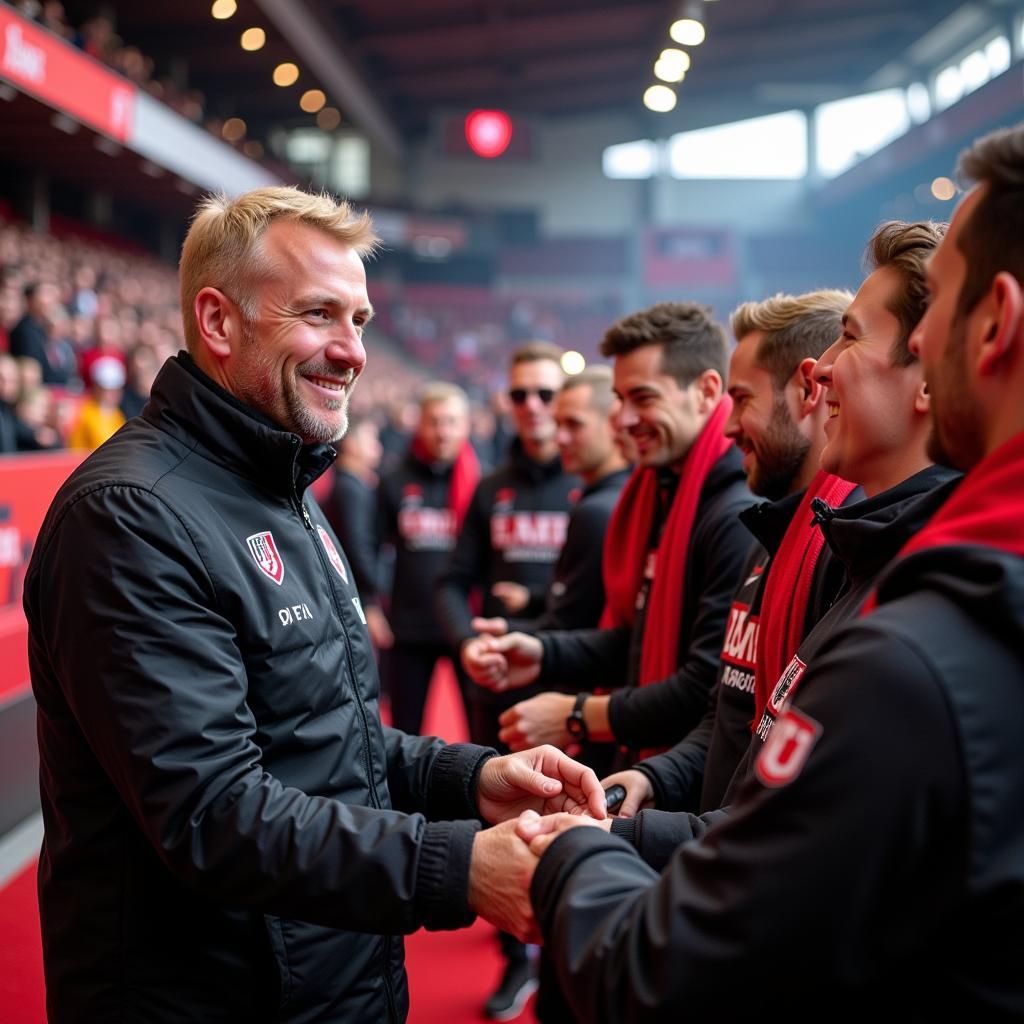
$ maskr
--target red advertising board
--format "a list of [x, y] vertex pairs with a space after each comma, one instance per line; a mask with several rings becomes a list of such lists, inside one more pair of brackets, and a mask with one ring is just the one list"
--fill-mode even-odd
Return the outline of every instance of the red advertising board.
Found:
[[40, 527], [53, 496], [70, 473], [83, 460], [84, 452], [62, 452], [49, 454], [0, 456], [0, 704], [23, 691], [28, 686], [27, 627], [22, 608], [22, 590], [26, 568]]
[[5, 7], [0, 6], [0, 77], [58, 110], [121, 142], [127, 142], [132, 132], [136, 87], [106, 69], [95, 60]]

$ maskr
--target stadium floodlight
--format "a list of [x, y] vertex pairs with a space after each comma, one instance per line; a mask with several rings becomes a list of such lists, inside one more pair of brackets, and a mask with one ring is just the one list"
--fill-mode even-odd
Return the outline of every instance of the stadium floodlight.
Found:
[[664, 113], [671, 111], [676, 106], [677, 100], [675, 92], [666, 85], [652, 85], [645, 92], [643, 98], [644, 105], [653, 112]]

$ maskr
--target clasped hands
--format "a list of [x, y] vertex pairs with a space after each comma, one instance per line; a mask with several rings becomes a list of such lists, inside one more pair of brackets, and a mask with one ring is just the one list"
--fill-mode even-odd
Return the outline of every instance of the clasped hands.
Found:
[[[472, 624], [478, 635], [464, 642], [460, 651], [462, 664], [466, 672], [477, 685], [498, 692], [519, 688], [534, 682], [540, 674], [543, 652], [542, 644], [536, 637], [519, 632], [507, 632], [507, 624], [504, 619], [475, 618]], [[499, 716], [499, 738], [513, 750], [522, 751], [540, 744], [550, 744], [564, 748], [572, 741], [566, 728], [566, 720], [573, 707], [574, 696], [560, 693], [543, 693], [517, 704]]]
[[529, 942], [539, 940], [529, 895], [530, 884], [539, 858], [560, 832], [577, 825], [611, 826], [606, 816], [604, 793], [594, 772], [551, 745], [488, 760], [481, 769], [476, 795], [481, 816], [494, 826], [476, 833], [469, 872], [468, 900], [473, 910], [501, 929]]

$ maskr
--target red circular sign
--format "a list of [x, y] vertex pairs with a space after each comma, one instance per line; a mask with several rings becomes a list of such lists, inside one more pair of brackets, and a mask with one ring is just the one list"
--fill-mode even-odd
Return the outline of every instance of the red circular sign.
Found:
[[505, 112], [496, 110], [474, 110], [465, 119], [465, 136], [470, 147], [477, 156], [490, 159], [498, 157], [508, 148], [512, 135], [512, 121]]

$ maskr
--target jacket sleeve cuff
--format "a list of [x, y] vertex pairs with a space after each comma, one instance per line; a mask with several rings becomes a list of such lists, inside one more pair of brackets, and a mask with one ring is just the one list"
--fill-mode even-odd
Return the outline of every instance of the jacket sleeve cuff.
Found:
[[616, 818], [612, 820], [610, 831], [612, 835], [620, 837], [625, 841], [636, 848], [638, 839], [638, 817], [630, 818]]
[[479, 815], [475, 797], [479, 773], [486, 761], [497, 755], [494, 749], [470, 744], [450, 744], [440, 749], [434, 759], [429, 779], [426, 806], [426, 815], [429, 821], [456, 821], [464, 819], [477, 819]]
[[468, 880], [474, 838], [481, 826], [475, 821], [427, 822], [421, 840], [416, 879], [417, 917], [427, 930], [448, 930], [468, 926], [476, 918], [468, 903]]
[[588, 858], [607, 850], [629, 851], [635, 858], [637, 852], [617, 836], [607, 834], [601, 829], [586, 827], [569, 828], [555, 839], [540, 860], [533, 877], [530, 889], [531, 900], [537, 921], [545, 938], [550, 937], [561, 893], [572, 874]]

